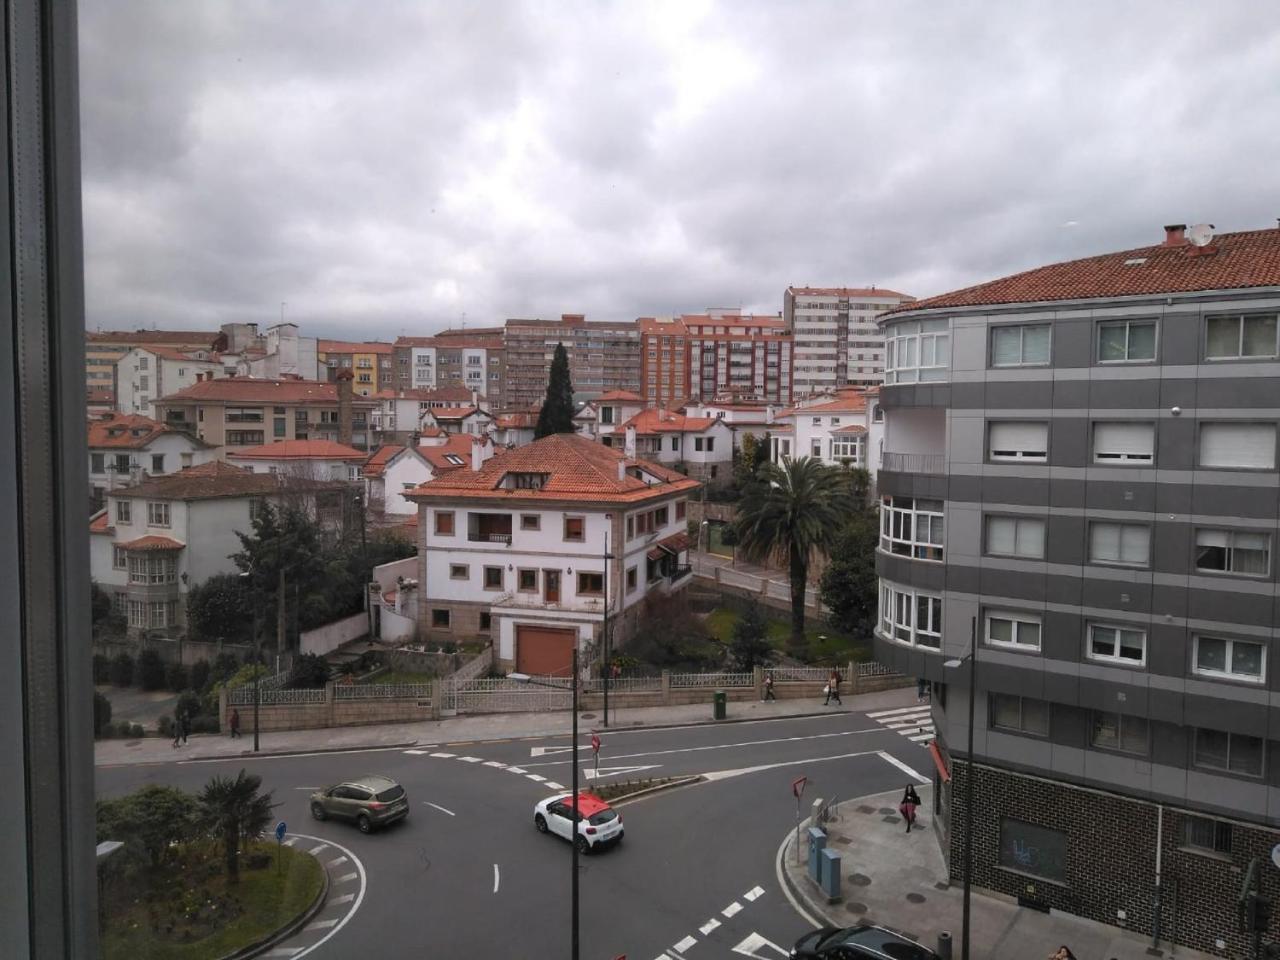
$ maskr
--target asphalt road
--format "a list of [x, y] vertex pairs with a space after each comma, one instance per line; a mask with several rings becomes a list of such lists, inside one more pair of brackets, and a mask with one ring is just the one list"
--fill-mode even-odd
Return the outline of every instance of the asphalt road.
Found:
[[[242, 767], [261, 775], [295, 844], [316, 851], [331, 873], [331, 902], [312, 925], [269, 956], [412, 958], [560, 958], [570, 956], [570, 845], [534, 831], [532, 806], [572, 776], [568, 737], [436, 745], [405, 749], [97, 768], [99, 794], [116, 795], [153, 781], [196, 790], [214, 775], [232, 775]], [[797, 818], [790, 785], [799, 776], [808, 777], [805, 806], [815, 797], [854, 797], [902, 787], [910, 778], [903, 766], [928, 777], [930, 763], [924, 748], [859, 713], [659, 730], [601, 731], [600, 780], [704, 774], [707, 782], [659, 793], [620, 807], [627, 833], [622, 845], [581, 859], [581, 957], [590, 960], [677, 958], [780, 957], [810, 924], [789, 901], [775, 872], [779, 845]], [[385, 774], [404, 783], [413, 804], [408, 820], [367, 837], [346, 824], [311, 820], [306, 802], [311, 789], [369, 771]], [[588, 751], [589, 729], [582, 731], [584, 787], [595, 781]]]

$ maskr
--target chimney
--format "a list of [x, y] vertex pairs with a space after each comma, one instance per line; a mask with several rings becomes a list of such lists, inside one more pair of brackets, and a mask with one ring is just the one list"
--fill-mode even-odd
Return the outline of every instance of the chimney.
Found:
[[620, 482], [625, 480], [626, 474], [626, 462], [625, 458], [619, 458], [617, 465], [618, 479]]
[[1186, 224], [1173, 224], [1164, 226], [1166, 233], [1166, 237], [1163, 245], [1169, 247], [1174, 247], [1183, 246], [1187, 244], [1185, 236]]
[[485, 460], [485, 448], [486, 442], [483, 437], [473, 437], [471, 448], [471, 468], [473, 472], [480, 470]]
[[632, 459], [636, 458], [636, 429], [634, 425], [631, 425], [626, 428], [625, 436], [624, 451], [626, 457]]
[[471, 405], [478, 408], [479, 404], [479, 394], [477, 390], [473, 389], [471, 392]]
[[352, 439], [352, 415], [353, 373], [348, 369], [341, 369], [336, 376], [336, 387], [338, 402], [338, 442], [350, 446]]
[[774, 422], [774, 418], [776, 411], [775, 407], [771, 404], [766, 406], [766, 424], [771, 424]]

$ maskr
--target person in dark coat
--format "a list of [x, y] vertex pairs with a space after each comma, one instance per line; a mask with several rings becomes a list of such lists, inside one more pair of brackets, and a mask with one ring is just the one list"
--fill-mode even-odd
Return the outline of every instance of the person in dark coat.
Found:
[[910, 832], [916, 818], [916, 811], [921, 801], [913, 786], [909, 784], [906, 788], [899, 809], [906, 822], [906, 833]]
[[762, 702], [770, 700], [777, 700], [773, 690], [774, 679], [772, 671], [767, 671], [763, 681], [764, 695], [762, 698]]
[[175, 711], [173, 727], [174, 737], [172, 745], [175, 749], [179, 747], [182, 740], [182, 732], [184, 716], [180, 709]]
[[828, 705], [833, 699], [842, 706], [842, 701], [840, 697], [839, 688], [842, 678], [838, 670], [833, 668], [830, 675], [828, 683], [826, 687], [826, 698], [823, 705]]
[[237, 708], [233, 708], [230, 718], [230, 735], [233, 739], [241, 736], [240, 731], [240, 716]]

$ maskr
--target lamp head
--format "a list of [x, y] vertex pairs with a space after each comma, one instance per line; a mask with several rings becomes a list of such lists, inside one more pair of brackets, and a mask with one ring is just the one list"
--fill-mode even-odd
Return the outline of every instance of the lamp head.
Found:
[[953, 669], [961, 667], [965, 659], [951, 659], [944, 662], [943, 667]]

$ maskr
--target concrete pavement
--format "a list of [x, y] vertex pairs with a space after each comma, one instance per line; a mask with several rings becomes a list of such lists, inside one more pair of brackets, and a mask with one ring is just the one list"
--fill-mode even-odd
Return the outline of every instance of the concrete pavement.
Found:
[[[564, 736], [571, 732], [571, 718], [567, 711], [466, 715], [437, 721], [261, 733], [260, 755], [401, 747], [429, 743], [454, 743], [462, 741], [493, 741], [532, 737]], [[707, 703], [610, 710], [610, 729], [637, 729], [774, 719], [889, 709], [915, 703], [915, 690], [899, 689], [844, 698], [844, 706], [823, 706], [821, 699], [756, 702], [729, 702], [727, 721], [713, 721], [709, 694]], [[95, 762], [99, 765], [170, 762], [180, 760], [241, 756], [252, 753], [252, 733], [233, 739], [226, 735], [193, 735], [184, 746], [174, 749], [169, 738], [149, 737], [138, 740], [99, 740], [95, 745]], [[579, 731], [602, 729], [600, 712], [579, 713]]]
[[[916, 825], [908, 835], [897, 809], [902, 790], [849, 800], [834, 807], [838, 818], [827, 827], [828, 847], [842, 854], [842, 901], [831, 906], [808, 878], [805, 865], [796, 863], [794, 833], [780, 854], [784, 880], [814, 918], [823, 923], [842, 927], [862, 922], [876, 923], [905, 934], [936, 950], [940, 931], [949, 931], [953, 938], [953, 958], [961, 957], [962, 887], [950, 884], [932, 814], [933, 787], [918, 786], [921, 804]], [[992, 960], [1038, 960], [1049, 957], [1063, 944], [1082, 960], [1144, 960], [1151, 956], [1176, 956], [1182, 960], [1214, 960], [1210, 955], [1179, 946], [1174, 953], [1165, 943], [1163, 953], [1149, 953], [1150, 936], [1068, 915], [1023, 908], [1008, 898], [974, 891], [971, 897], [971, 956]], [[801, 859], [807, 861], [807, 841], [801, 837]]]

